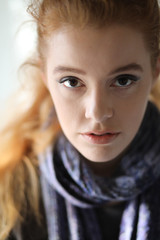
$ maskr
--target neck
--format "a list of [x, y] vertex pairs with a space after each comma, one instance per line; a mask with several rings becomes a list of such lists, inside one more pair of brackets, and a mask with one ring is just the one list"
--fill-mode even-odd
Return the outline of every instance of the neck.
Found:
[[128, 151], [129, 145], [122, 153], [115, 158], [111, 160], [104, 162], [94, 162], [86, 159], [86, 161], [88, 165], [92, 170], [95, 175], [105, 177], [110, 177], [114, 174], [118, 167], [120, 163], [122, 158], [126, 153]]
[[120, 162], [120, 158], [116, 158], [116, 159], [105, 162], [94, 162], [87, 160], [86, 161], [88, 165], [92, 170], [95, 175], [102, 176], [111, 177], [114, 173], [118, 166]]

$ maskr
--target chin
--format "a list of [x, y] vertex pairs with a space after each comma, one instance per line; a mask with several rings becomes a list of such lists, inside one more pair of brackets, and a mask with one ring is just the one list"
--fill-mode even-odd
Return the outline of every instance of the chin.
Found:
[[89, 152], [80, 152], [82, 156], [83, 156], [88, 160], [92, 162], [102, 163], [104, 162], [108, 162], [113, 160], [119, 156], [118, 154], [104, 153], [106, 154], [98, 153], [99, 152], [94, 153], [94, 151], [92, 154], [92, 151], [87, 151]]

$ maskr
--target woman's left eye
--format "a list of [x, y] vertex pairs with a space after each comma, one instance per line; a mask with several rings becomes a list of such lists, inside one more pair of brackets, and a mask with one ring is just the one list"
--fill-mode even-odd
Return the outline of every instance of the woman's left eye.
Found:
[[83, 85], [78, 78], [70, 76], [63, 78], [60, 80], [60, 83], [64, 85], [65, 87], [72, 88], [77, 88], [82, 86]]
[[118, 87], [122, 87], [120, 88], [124, 87], [124, 88], [129, 86], [133, 84], [135, 82], [139, 80], [139, 77], [132, 75], [124, 74], [126, 75], [121, 75], [117, 77], [116, 78], [114, 82], [113, 86]]

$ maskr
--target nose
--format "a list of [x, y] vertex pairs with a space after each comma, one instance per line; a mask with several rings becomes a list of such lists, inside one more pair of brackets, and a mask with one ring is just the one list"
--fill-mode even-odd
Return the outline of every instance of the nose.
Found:
[[104, 122], [106, 120], [113, 117], [114, 111], [112, 105], [112, 101], [111, 99], [103, 89], [103, 91], [99, 91], [98, 89], [95, 91], [87, 97], [86, 104], [85, 112], [85, 116], [87, 119], [91, 119], [98, 123]]

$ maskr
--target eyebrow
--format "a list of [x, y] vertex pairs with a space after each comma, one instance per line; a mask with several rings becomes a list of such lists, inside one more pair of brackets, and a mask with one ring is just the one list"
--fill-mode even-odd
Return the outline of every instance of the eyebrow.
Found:
[[131, 70], [143, 72], [143, 69], [141, 65], [136, 63], [133, 63], [123, 66], [117, 68], [109, 73], [109, 75], [115, 74], [118, 73], [125, 71], [127, 71]]
[[66, 66], [57, 66], [56, 68], [55, 66], [54, 73], [63, 72], [71, 72], [80, 74], [85, 75], [86, 73], [86, 72], [80, 69], [75, 68]]
[[[133, 63], [123, 66], [117, 68], [111, 71], [108, 75], [116, 74], [124, 71], [134, 70], [135, 71], [139, 71], [143, 72], [143, 70], [142, 66], [136, 63]], [[86, 75], [86, 72], [80, 69], [72, 67], [67, 66], [63, 66], [59, 65], [60, 66], [55, 67], [53, 72], [56, 73], [67, 72], [71, 72], [83, 75]]]

